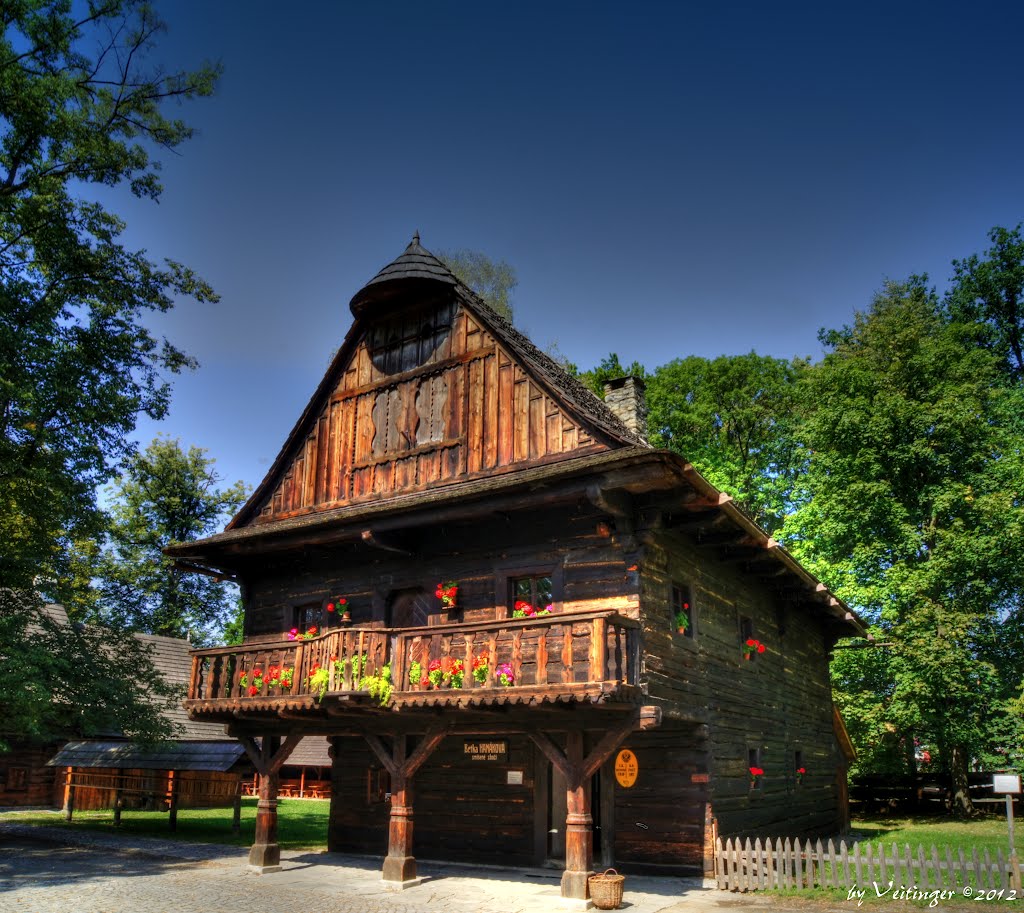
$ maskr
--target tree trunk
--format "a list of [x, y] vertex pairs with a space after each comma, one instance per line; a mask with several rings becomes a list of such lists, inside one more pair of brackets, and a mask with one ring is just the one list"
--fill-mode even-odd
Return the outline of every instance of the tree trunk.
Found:
[[952, 783], [952, 793], [951, 810], [956, 814], [967, 816], [974, 816], [976, 812], [970, 796], [967, 773], [967, 753], [964, 746], [958, 745], [953, 747], [950, 753], [950, 772]]

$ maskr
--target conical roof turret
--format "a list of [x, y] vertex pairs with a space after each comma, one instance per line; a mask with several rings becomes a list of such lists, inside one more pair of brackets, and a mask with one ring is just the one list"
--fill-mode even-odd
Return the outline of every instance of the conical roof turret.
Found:
[[417, 231], [403, 253], [399, 257], [381, 269], [367, 284], [354, 295], [350, 302], [350, 308], [354, 316], [359, 317], [378, 306], [383, 310], [390, 310], [411, 292], [430, 293], [430, 286], [456, 286], [459, 282], [446, 266], [435, 256], [420, 245], [420, 237]]

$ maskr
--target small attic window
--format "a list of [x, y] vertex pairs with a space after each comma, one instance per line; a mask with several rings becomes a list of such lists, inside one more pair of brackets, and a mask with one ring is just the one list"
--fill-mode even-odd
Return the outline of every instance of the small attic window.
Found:
[[426, 364], [451, 330], [456, 306], [454, 299], [433, 306], [392, 313], [374, 324], [369, 331], [367, 341], [369, 351], [372, 362], [377, 369], [388, 375], [401, 373]]

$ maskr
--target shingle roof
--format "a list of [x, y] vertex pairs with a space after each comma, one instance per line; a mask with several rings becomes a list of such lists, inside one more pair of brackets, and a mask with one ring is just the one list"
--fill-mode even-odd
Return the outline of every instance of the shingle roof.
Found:
[[448, 285], [456, 285], [458, 280], [439, 259], [420, 245], [420, 239], [417, 231], [410, 243], [399, 257], [384, 267], [361, 289], [351, 298], [350, 307], [355, 316], [359, 316], [369, 304], [385, 290], [381, 286], [390, 283], [403, 283], [409, 280], [430, 280]]
[[234, 741], [198, 742], [171, 742], [145, 748], [132, 742], [88, 740], [69, 742], [48, 762], [46, 766], [71, 767], [173, 770], [227, 771], [236, 764], [245, 753], [241, 745]]
[[329, 743], [327, 737], [317, 736], [307, 736], [301, 740], [289, 756], [285, 763], [289, 766], [331, 767], [331, 760], [329, 754]]
[[[155, 635], [138, 633], [134, 635], [139, 641], [152, 647], [152, 660], [156, 669], [170, 685], [187, 685], [190, 679], [192, 662], [190, 652], [192, 645], [186, 640]], [[180, 727], [180, 740], [196, 740], [225, 739], [223, 726], [219, 724], [191, 721], [180, 702], [165, 714], [166, 718]]]

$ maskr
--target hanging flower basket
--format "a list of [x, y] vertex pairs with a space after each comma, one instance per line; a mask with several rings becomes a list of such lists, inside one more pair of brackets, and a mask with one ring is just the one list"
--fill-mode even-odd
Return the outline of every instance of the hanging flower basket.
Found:
[[625, 876], [619, 875], [614, 868], [609, 868], [602, 874], [596, 874], [588, 877], [588, 884], [591, 900], [598, 909], [619, 909], [622, 901]]

